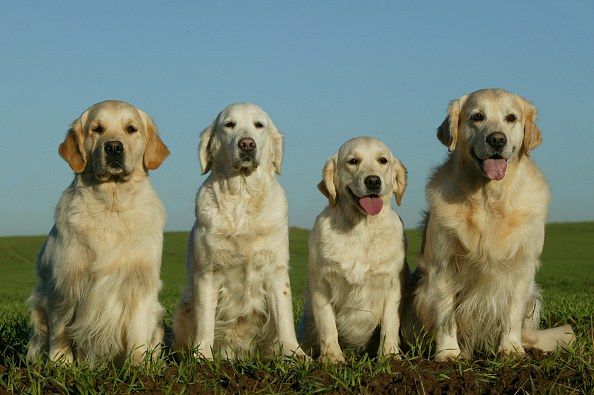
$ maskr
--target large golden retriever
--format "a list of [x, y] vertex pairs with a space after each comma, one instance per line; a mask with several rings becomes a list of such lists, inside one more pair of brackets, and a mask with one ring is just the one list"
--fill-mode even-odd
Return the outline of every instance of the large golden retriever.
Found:
[[392, 195], [396, 196], [396, 202], [400, 204], [406, 185], [406, 169], [383, 142], [371, 137], [359, 137], [347, 141], [325, 165], [319, 189], [328, 198], [329, 204], [317, 218], [309, 239], [309, 267], [308, 292], [305, 310], [299, 324], [299, 340], [306, 351], [311, 350], [325, 360], [336, 362], [344, 360], [342, 348], [382, 355], [399, 353], [400, 308], [405, 277], [405, 239], [402, 222], [390, 205]]
[[504, 354], [522, 354], [526, 345], [549, 351], [571, 342], [574, 337], [570, 326], [538, 331], [541, 304], [535, 278], [544, 241], [544, 233], [550, 194], [545, 179], [530, 157], [530, 152], [541, 143], [541, 133], [536, 124], [536, 108], [524, 98], [500, 89], [483, 89], [451, 101], [446, 118], [438, 129], [437, 136], [450, 153], [445, 162], [436, 168], [426, 188], [429, 212], [425, 222], [423, 245], [416, 274], [418, 282], [414, 297], [415, 311], [423, 326], [435, 336], [436, 360], [444, 360], [461, 356], [469, 358], [476, 349], [499, 351]]
[[130, 355], [133, 363], [139, 363], [149, 350], [157, 348], [162, 338], [161, 320], [162, 308], [157, 299], [161, 284], [159, 276], [165, 215], [164, 209], [148, 178], [148, 171], [158, 168], [169, 152], [159, 137], [153, 120], [143, 111], [121, 101], [104, 101], [89, 108], [73, 123], [58, 151], [75, 173], [74, 181], [64, 192], [56, 208], [55, 223], [37, 259], [38, 283], [29, 299], [32, 316], [33, 331], [28, 350], [29, 360], [48, 355], [51, 360], [71, 362], [74, 358], [95, 361], [102, 359], [122, 359]]
[[280, 174], [283, 149], [283, 137], [266, 112], [254, 104], [238, 103], [225, 107], [200, 136], [199, 157], [203, 175], [210, 171], [210, 175], [198, 191], [196, 202], [196, 220], [188, 242], [187, 264], [188, 284], [174, 318], [174, 349], [192, 348], [197, 356], [212, 358], [214, 353], [228, 359], [241, 359], [258, 354], [264, 357], [277, 354], [305, 356], [296, 339], [293, 318], [291, 292], [288, 271], [289, 256], [287, 199], [275, 175]]

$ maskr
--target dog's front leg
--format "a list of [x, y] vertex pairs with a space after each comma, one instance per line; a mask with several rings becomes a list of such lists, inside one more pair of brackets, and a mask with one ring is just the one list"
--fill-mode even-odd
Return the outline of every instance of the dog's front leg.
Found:
[[400, 318], [399, 314], [402, 296], [402, 284], [398, 277], [396, 277], [391, 280], [390, 286], [384, 298], [384, 303], [382, 316], [380, 324], [380, 346], [378, 351], [378, 355], [399, 354], [399, 340]]
[[[50, 305], [47, 312], [49, 321], [49, 358], [53, 361], [60, 361], [68, 364], [73, 362], [72, 340], [68, 334], [66, 328], [74, 314], [74, 302], [55, 301], [49, 300]], [[60, 297], [55, 295], [52, 297]]]
[[329, 285], [323, 278], [319, 278], [310, 274], [310, 287], [312, 306], [312, 311], [319, 339], [320, 353], [320, 359], [335, 363], [344, 361], [344, 357], [338, 341], [338, 333], [336, 325], [336, 318], [331, 301]]
[[130, 355], [130, 359], [133, 365], [140, 365], [146, 357], [154, 362], [160, 354], [160, 348], [163, 338], [163, 330], [160, 324], [163, 310], [157, 299], [158, 288], [155, 288], [153, 294], [149, 296], [144, 300], [138, 302], [133, 316], [131, 319], [129, 328], [127, 330], [127, 351]]
[[197, 271], [194, 276], [194, 309], [196, 328], [196, 335], [192, 345], [196, 350], [195, 356], [209, 359], [213, 358], [214, 337], [216, 312], [218, 299], [215, 284], [214, 274], [211, 270], [204, 272]]
[[506, 321], [506, 325], [502, 334], [498, 351], [504, 355], [513, 354], [525, 354], [521, 339], [522, 327], [522, 323], [526, 312], [527, 300], [534, 277], [534, 273], [527, 273], [519, 276], [515, 291], [512, 295], [507, 312]]
[[296, 336], [293, 318], [292, 300], [290, 282], [286, 267], [281, 267], [273, 274], [270, 280], [272, 284], [270, 297], [271, 301], [270, 305], [275, 324], [282, 355], [293, 356], [297, 356], [306, 359], [306, 355], [300, 347], [297, 341]]
[[436, 350], [435, 361], [444, 361], [460, 357], [461, 353], [457, 337], [457, 325], [455, 315], [454, 294], [450, 288], [449, 283], [443, 272], [441, 273], [435, 273], [430, 277], [428, 277], [426, 286], [435, 290], [430, 291], [432, 294], [432, 307], [434, 318]]

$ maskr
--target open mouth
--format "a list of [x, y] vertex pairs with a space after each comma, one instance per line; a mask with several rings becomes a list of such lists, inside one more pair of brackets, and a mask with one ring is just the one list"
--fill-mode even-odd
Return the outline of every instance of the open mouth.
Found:
[[495, 154], [489, 157], [484, 159], [480, 159], [476, 154], [474, 150], [471, 151], [472, 155], [475, 160], [488, 178], [492, 180], [498, 181], [504, 178], [507, 166], [508, 160], [504, 158], [499, 154]]
[[348, 187], [347, 188], [348, 192], [355, 203], [362, 211], [368, 215], [374, 216], [380, 213], [382, 209], [384, 203], [380, 196], [376, 194], [371, 194], [359, 197]]

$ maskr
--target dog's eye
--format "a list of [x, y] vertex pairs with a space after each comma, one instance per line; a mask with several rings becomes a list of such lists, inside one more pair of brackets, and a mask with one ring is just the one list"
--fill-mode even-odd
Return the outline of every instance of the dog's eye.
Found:
[[347, 163], [351, 165], [357, 165], [359, 162], [360, 161], [356, 158], [353, 158], [349, 159]]
[[517, 116], [514, 114], [508, 114], [505, 119], [508, 122], [512, 123], [516, 121], [517, 120]]
[[260, 129], [264, 127], [264, 124], [262, 122], [258, 121], [254, 123], [254, 126], [258, 129]]
[[386, 157], [383, 157], [379, 158], [379, 163], [383, 164], [387, 164], [388, 163], [388, 159]]
[[224, 123], [224, 126], [228, 128], [232, 128], [231, 129], [235, 127], [236, 125], [236, 123], [232, 121], [228, 121]]
[[128, 125], [126, 128], [127, 133], [132, 134], [136, 132], [138, 130], [132, 125]]
[[104, 131], [103, 127], [101, 125], [97, 124], [98, 125], [93, 126], [91, 130], [96, 133], [98, 134], [102, 134]]
[[481, 113], [476, 113], [472, 115], [471, 118], [474, 122], [480, 122], [484, 120], [484, 115]]

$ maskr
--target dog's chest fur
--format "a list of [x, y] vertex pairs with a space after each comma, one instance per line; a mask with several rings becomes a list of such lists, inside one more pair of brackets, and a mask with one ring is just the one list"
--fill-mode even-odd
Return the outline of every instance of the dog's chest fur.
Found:
[[391, 277], [399, 275], [399, 270], [404, 258], [403, 231], [401, 224], [394, 214], [384, 220], [371, 222], [363, 221], [344, 232], [337, 232], [331, 223], [331, 219], [322, 217], [319, 224], [318, 251], [320, 258], [320, 270], [326, 277], [331, 277], [350, 285], [362, 285], [375, 276], [386, 276]]

